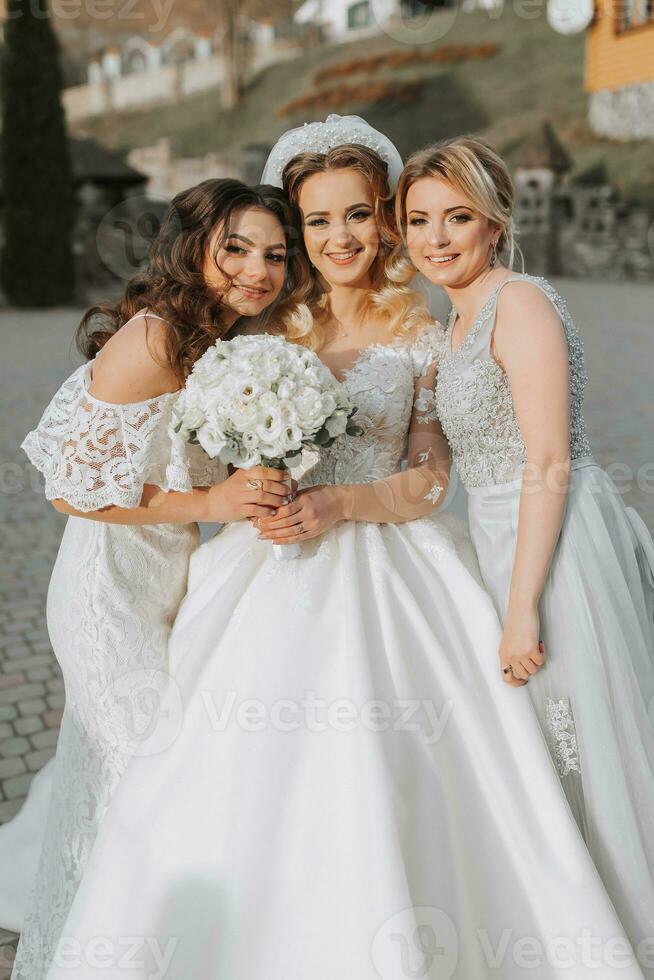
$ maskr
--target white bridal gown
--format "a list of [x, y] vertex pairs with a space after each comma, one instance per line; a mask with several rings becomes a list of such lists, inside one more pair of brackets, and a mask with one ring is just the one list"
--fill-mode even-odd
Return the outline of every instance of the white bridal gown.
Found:
[[540, 604], [541, 635], [549, 655], [546, 664], [527, 685], [565, 789], [592, 856], [630, 938], [636, 945], [654, 934], [654, 729], [647, 710], [654, 705], [654, 544], [639, 514], [625, 506], [610, 478], [593, 460], [584, 422], [583, 403], [586, 376], [582, 344], [564, 300], [545, 279], [514, 274], [494, 289], [460, 348], [452, 352], [453, 313], [447, 330], [436, 394], [436, 406], [469, 497], [470, 528], [485, 583], [502, 619], [506, 613], [516, 542], [525, 451], [507, 377], [490, 352], [499, 294], [513, 280], [528, 282], [545, 293], [557, 311], [569, 346], [571, 402], [570, 447], [572, 470], [565, 519]]
[[[71, 516], [67, 522], [48, 589], [47, 616], [49, 635], [64, 677], [66, 701], [54, 760], [36, 780], [24, 808], [0, 833], [0, 862], [6, 858], [11, 875], [0, 877], [3, 904], [15, 908], [9, 891], [21, 865], [32, 882], [23, 917], [17, 914], [10, 924], [20, 926], [21, 935], [12, 977], [16, 980], [40, 980], [45, 975], [109, 799], [131, 754], [148, 728], [167, 669], [168, 636], [180, 602], [186, 590], [189, 557], [200, 541], [197, 524], [126, 526]], [[33, 464], [44, 474], [47, 499], [62, 498], [78, 510], [88, 512], [110, 505], [138, 507], [146, 483], [181, 492], [220, 481], [226, 469], [197, 448], [174, 445], [168, 432], [177, 391], [137, 403], [117, 405], [101, 401], [89, 393], [93, 361], [79, 367], [63, 384], [22, 446]], [[39, 839], [44, 839], [36, 875], [33, 862]], [[24, 881], [15, 896], [18, 907], [25, 902]], [[20, 861], [7, 851], [11, 847], [20, 849]]]
[[[497, 658], [500, 628], [491, 600], [481, 586], [468, 540], [458, 519], [434, 515], [399, 525], [341, 522], [320, 538], [305, 543], [297, 560], [276, 561], [248, 521], [230, 525], [192, 555], [188, 588], [169, 642], [171, 681], [151, 740], [132, 759], [107, 811], [47, 980], [143, 980], [160, 976], [172, 980], [455, 980], [643, 977], [570, 811], [526, 692], [503, 684]], [[405, 341], [365, 349], [344, 378], [367, 432], [360, 438], [341, 437], [304, 482], [375, 482], [399, 471], [416, 414], [414, 385], [443, 339], [435, 327], [412, 345]]]

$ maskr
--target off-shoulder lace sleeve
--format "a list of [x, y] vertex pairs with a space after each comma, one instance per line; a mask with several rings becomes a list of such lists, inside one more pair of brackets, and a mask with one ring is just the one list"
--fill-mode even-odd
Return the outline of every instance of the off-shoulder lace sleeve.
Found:
[[89, 363], [76, 370], [55, 394], [36, 428], [28, 433], [21, 446], [30, 460], [45, 477], [45, 494], [47, 499], [62, 499], [77, 510], [87, 512], [113, 505], [128, 508], [140, 506], [144, 484], [153, 484], [166, 491], [191, 492], [193, 486], [210, 485], [220, 479], [215, 461], [210, 460], [199, 447], [172, 445], [168, 431], [177, 392], [168, 393], [142, 402], [127, 404], [112, 404], [95, 399], [88, 391]]

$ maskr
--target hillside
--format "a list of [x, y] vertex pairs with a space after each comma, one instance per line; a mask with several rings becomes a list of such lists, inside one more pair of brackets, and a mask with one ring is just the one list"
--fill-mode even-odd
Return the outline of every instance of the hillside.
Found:
[[[613, 182], [628, 197], [654, 202], [654, 144], [648, 142], [617, 143], [595, 137], [587, 124], [587, 96], [583, 89], [584, 35], [565, 38], [552, 31], [541, 12], [534, 20], [519, 16], [507, 5], [502, 13], [479, 11], [460, 15], [438, 46], [498, 44], [498, 52], [491, 57], [446, 64], [425, 60], [381, 72], [351, 70], [346, 77], [314, 83], [317, 72], [341, 63], [391, 52], [402, 55], [415, 48], [384, 37], [312, 52], [294, 61], [271, 67], [253, 80], [241, 105], [233, 112], [222, 111], [218, 92], [206, 92], [176, 106], [163, 107], [86, 122], [82, 131], [122, 151], [152, 143], [162, 136], [174, 136], [178, 155], [197, 155], [217, 150], [229, 161], [236, 161], [246, 143], [272, 143], [283, 130], [306, 120], [323, 118], [329, 111], [358, 112], [393, 138], [404, 155], [437, 138], [470, 131], [485, 136], [512, 162], [543, 119], [550, 118], [575, 159], [577, 173], [603, 162]], [[282, 117], [279, 113], [289, 102], [316, 91], [325, 93], [332, 89], [331, 99]], [[345, 85], [356, 86], [350, 101], [332, 90]], [[383, 81], [391, 81], [398, 89], [396, 96], [383, 91]]]

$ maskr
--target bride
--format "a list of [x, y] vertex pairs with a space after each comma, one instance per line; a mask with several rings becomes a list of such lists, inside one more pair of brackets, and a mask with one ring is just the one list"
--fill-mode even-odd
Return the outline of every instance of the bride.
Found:
[[[496, 669], [495, 655], [501, 632], [491, 600], [482, 588], [468, 542], [458, 522], [435, 516], [448, 484], [448, 450], [430, 406], [443, 332], [427, 319], [391, 261], [394, 242], [388, 176], [394, 184], [402, 166], [394, 147], [361, 120], [331, 118], [281, 137], [265, 175], [283, 183], [302, 211], [306, 249], [314, 270], [305, 315], [295, 322], [295, 336], [314, 348], [357, 403], [363, 437], [339, 439], [300, 480], [301, 491], [275, 521], [235, 522], [197, 550], [191, 558], [189, 588], [173, 628], [169, 650], [171, 678], [149, 749], [132, 758], [104, 820], [47, 978], [205, 978], [209, 980], [402, 980], [417, 976], [433, 980], [570, 976], [635, 980], [644, 977], [575, 825], [525, 691], [509, 689]], [[274, 561], [269, 541], [279, 521], [302, 544], [301, 558]]]

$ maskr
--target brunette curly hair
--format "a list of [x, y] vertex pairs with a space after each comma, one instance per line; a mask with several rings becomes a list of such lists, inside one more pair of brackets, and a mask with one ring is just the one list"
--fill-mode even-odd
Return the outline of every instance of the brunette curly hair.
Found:
[[165, 214], [158, 234], [151, 246], [147, 267], [138, 273], [127, 283], [123, 297], [116, 304], [102, 303], [90, 308], [80, 322], [76, 335], [77, 347], [90, 360], [118, 330], [139, 311], [145, 308], [163, 318], [169, 326], [165, 341], [167, 359], [182, 385], [198, 358], [217, 340], [225, 336], [229, 329], [223, 318], [224, 305], [220, 296], [205, 281], [203, 266], [209, 245], [218, 227], [223, 229], [213, 250], [215, 255], [229, 232], [232, 216], [243, 209], [252, 208], [267, 210], [277, 217], [283, 229], [287, 247], [285, 282], [280, 296], [258, 319], [271, 332], [284, 332], [285, 321], [295, 310], [297, 289], [309, 278], [308, 267], [301, 244], [301, 223], [298, 209], [290, 203], [282, 189], [265, 185], [250, 187], [235, 179], [209, 179], [176, 195]]

